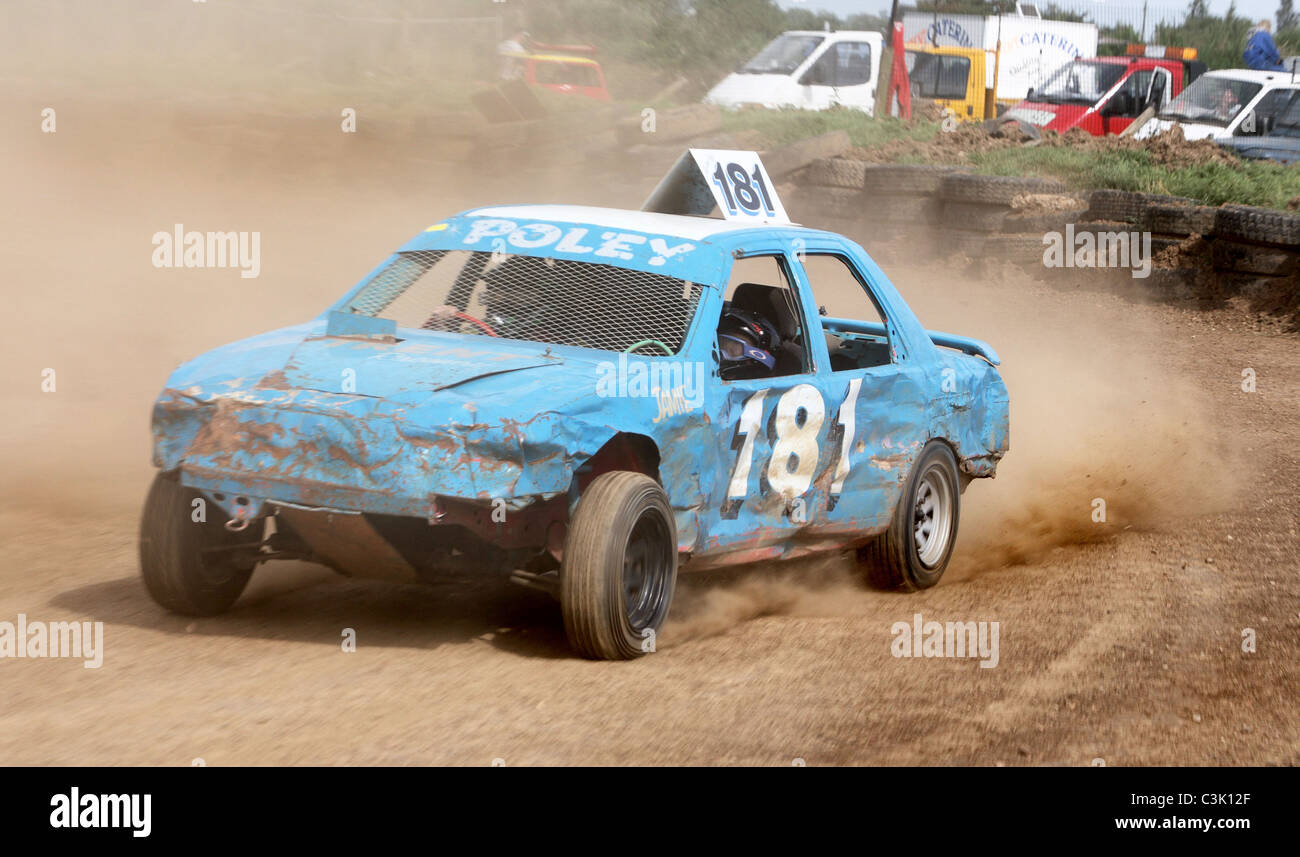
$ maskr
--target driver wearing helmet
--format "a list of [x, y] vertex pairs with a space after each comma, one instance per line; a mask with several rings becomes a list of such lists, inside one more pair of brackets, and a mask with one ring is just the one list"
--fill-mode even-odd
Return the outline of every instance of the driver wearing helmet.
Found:
[[718, 347], [720, 362], [719, 376], [724, 380], [763, 378], [772, 376], [776, 363], [773, 351], [780, 346], [780, 339], [773, 325], [760, 314], [732, 307], [728, 304], [724, 307], [718, 330]]

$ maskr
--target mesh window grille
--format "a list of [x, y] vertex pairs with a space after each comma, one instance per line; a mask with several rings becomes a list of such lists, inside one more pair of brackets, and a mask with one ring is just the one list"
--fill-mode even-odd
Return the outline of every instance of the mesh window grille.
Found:
[[633, 350], [649, 354], [677, 353], [683, 344], [703, 287], [680, 279], [601, 264], [487, 252], [454, 250], [402, 252], [367, 283], [348, 306], [355, 313], [392, 319], [401, 327], [448, 331], [614, 351]]

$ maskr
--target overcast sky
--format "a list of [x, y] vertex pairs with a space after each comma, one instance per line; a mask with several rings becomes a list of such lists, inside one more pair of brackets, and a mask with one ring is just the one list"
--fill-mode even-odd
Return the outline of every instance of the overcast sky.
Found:
[[[787, 8], [800, 7], [833, 12], [842, 16], [855, 13], [868, 12], [887, 14], [890, 8], [890, 0], [777, 0], [780, 5]], [[1142, 0], [1129, 0], [1119, 3], [1108, 0], [1058, 0], [1058, 5], [1081, 10], [1096, 8], [1100, 13], [1091, 17], [1103, 21], [1114, 14], [1114, 10], [1140, 8]], [[1266, 18], [1273, 19], [1278, 5], [1277, 0], [1237, 0], [1237, 14], [1254, 19]], [[1184, 10], [1189, 3], [1164, 0], [1153, 0], [1150, 6], [1166, 10]], [[1229, 0], [1209, 0], [1208, 5], [1213, 14], [1222, 15], [1229, 5]], [[1050, 0], [1042, 0], [1042, 5], [1046, 6]]]

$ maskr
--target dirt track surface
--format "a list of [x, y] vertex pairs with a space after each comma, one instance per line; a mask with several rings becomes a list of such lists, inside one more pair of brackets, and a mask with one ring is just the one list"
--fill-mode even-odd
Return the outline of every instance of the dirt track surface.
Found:
[[[264, 565], [230, 615], [196, 621], [166, 614], [146, 597], [135, 566], [137, 516], [150, 478], [148, 408], [172, 366], [208, 347], [312, 316], [408, 236], [456, 209], [493, 202], [572, 201], [636, 207], [647, 189], [565, 172], [509, 177], [439, 164], [421, 141], [340, 140], [332, 120], [318, 142], [251, 128], [248, 136], [214, 142], [201, 126], [67, 103], [55, 137], [25, 127], [6, 136], [1, 153], [9, 195], [0, 260], [10, 302], [0, 430], [0, 466], [7, 489], [0, 511], [0, 621], [94, 619], [105, 623], [105, 664], [95, 671], [68, 660], [0, 660], [0, 764], [66, 764], [492, 764], [812, 764], [1294, 764], [1300, 761], [1299, 424], [1300, 340], [1235, 310], [1207, 314], [1000, 271], [979, 277], [922, 261], [889, 271], [927, 326], [983, 337], [1000, 351], [1012, 399], [1012, 450], [996, 480], [975, 482], [966, 493], [955, 564], [938, 588], [916, 595], [870, 592], [838, 558], [684, 581], [659, 654], [631, 663], [586, 663], [568, 655], [555, 606], [543, 596], [491, 580], [424, 588], [350, 581], [302, 564]], [[155, 270], [149, 236], [178, 222], [197, 230], [261, 230], [262, 275], [242, 280], [234, 270]], [[891, 626], [918, 613], [927, 620], [999, 622], [1000, 661], [893, 658]], [[57, 393], [40, 392], [42, 368], [57, 368]], [[342, 629], [356, 629], [358, 651], [341, 652]], [[1107, 500], [1108, 522], [1092, 522], [1094, 498]], [[1244, 628], [1256, 630], [1257, 652], [1241, 651]], [[1241, 391], [1243, 368], [1256, 372], [1257, 392]], [[11, 110], [36, 117], [41, 100]]]

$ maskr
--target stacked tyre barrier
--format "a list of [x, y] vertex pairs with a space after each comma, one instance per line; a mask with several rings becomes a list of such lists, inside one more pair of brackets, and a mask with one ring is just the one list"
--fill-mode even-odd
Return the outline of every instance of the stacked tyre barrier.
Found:
[[937, 192], [944, 177], [957, 171], [957, 167], [926, 165], [875, 165], [850, 159], [833, 158], [815, 161], [802, 175], [790, 206], [790, 214], [807, 225], [847, 234], [858, 239], [873, 253], [888, 253], [890, 249], [901, 245], [929, 247], [940, 211]]
[[1149, 232], [1156, 270], [1146, 285], [1172, 297], [1219, 297], [1262, 291], [1276, 292], [1300, 287], [1300, 214], [1239, 205], [1207, 206], [1189, 198], [1106, 189], [1067, 194], [1061, 182], [1036, 178], [974, 175], [958, 167], [933, 165], [875, 165], [839, 157], [815, 161], [798, 175], [789, 209], [798, 222], [851, 235], [874, 254], [927, 253], [1042, 266], [1047, 233], [1067, 231], [1077, 240], [1082, 233]]
[[1182, 245], [1191, 236], [1208, 234], [1202, 222], [1204, 213], [1190, 214], [1190, 209], [1197, 207], [1194, 199], [1109, 189], [1093, 190], [1088, 197], [1088, 209], [1085, 216], [1076, 227], [1076, 234], [1087, 231], [1095, 234], [1142, 231], [1152, 232], [1151, 250], [1153, 255], [1176, 245]]
[[1204, 206], [1170, 197], [1154, 197], [1144, 211], [1142, 224], [1145, 230], [1152, 234], [1152, 251], [1157, 254], [1171, 247], [1184, 245], [1189, 239], [1199, 236], [1207, 237], [1213, 234], [1217, 208]]
[[1107, 189], [1093, 191], [1089, 198], [1088, 223], [1080, 224], [1080, 228], [1142, 230], [1151, 234], [1154, 255], [1175, 246], [1184, 250], [1182, 264], [1187, 265], [1198, 256], [1209, 255], [1209, 266], [1194, 265], [1195, 270], [1203, 272], [1206, 267], [1220, 274], [1278, 277], [1289, 276], [1297, 271], [1297, 255], [1300, 251], [1300, 216], [1269, 209], [1235, 205], [1219, 207], [1200, 205], [1193, 199]]
[[1273, 210], [1239, 206], [1224, 206], [1216, 211], [1213, 229], [1214, 240], [1211, 245], [1213, 265], [1216, 271], [1271, 277], [1289, 277], [1297, 272], [1297, 258], [1300, 253], [1300, 216]]
[[1058, 205], [1049, 211], [1026, 205], [1032, 200], [1050, 197], [1059, 202], [1065, 193], [1064, 185], [1055, 181], [1033, 178], [953, 174], [944, 178], [938, 191], [942, 207], [940, 222], [945, 247], [952, 253], [975, 259], [988, 259], [1022, 265], [1042, 264], [1044, 252], [1043, 234], [1054, 231], [1062, 232], [1082, 213], [1083, 205]]

